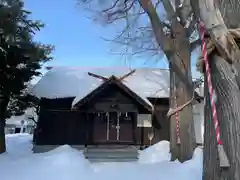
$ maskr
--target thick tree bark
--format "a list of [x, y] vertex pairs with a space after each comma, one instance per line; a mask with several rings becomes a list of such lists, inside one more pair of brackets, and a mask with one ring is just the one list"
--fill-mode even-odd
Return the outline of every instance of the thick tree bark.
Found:
[[[192, 104], [191, 104], [187, 106], [181, 111], [180, 112], [180, 142], [180, 154], [179, 158], [180, 162], [183, 162], [192, 158], [194, 150], [196, 146], [196, 141], [195, 137], [194, 124], [192, 108]], [[180, 104], [180, 105], [185, 103], [192, 97], [187, 94], [186, 87], [185, 88], [182, 82], [182, 87], [179, 92], [183, 92], [182, 93], [183, 97], [179, 97], [179, 102], [185, 102]], [[183, 95], [184, 94], [185, 92], [185, 95]]]
[[[180, 142], [179, 161], [182, 162], [186, 161], [191, 159], [194, 151], [195, 146], [196, 148], [196, 143], [194, 127], [193, 114], [192, 104], [189, 104], [179, 112], [180, 120]], [[189, 90], [185, 83], [182, 82], [178, 80], [176, 84], [177, 98], [177, 105], [179, 106], [185, 103], [191, 99], [193, 93], [189, 93]], [[178, 79], [176, 76], [176, 80]], [[188, 81], [188, 79], [185, 80]]]
[[[181, 72], [184, 76], [183, 75], [184, 80], [181, 80], [177, 73], [176, 74], [175, 81], [177, 101], [177, 105], [179, 106], [184, 104], [192, 98], [193, 94], [192, 80], [191, 69], [191, 65], [190, 56], [191, 58], [190, 44], [187, 38], [186, 31], [182, 25], [176, 22], [176, 24], [172, 24], [174, 30], [176, 35], [175, 36], [176, 39], [174, 44], [174, 48], [173, 48], [175, 52], [173, 58], [169, 58], [177, 67]], [[188, 104], [183, 110], [179, 111], [180, 121], [180, 149], [179, 153], [178, 158], [181, 162], [191, 159], [196, 145], [195, 133], [194, 128], [193, 113], [192, 104]]]
[[[193, 116], [192, 104], [190, 104], [183, 109], [184, 110], [179, 111], [180, 127], [180, 146], [175, 142], [177, 141], [176, 136], [176, 121], [175, 114], [171, 116], [171, 133], [170, 146], [171, 152], [175, 152], [172, 155], [172, 160], [179, 159], [180, 162], [183, 162], [192, 158], [193, 152], [196, 145]], [[170, 72], [170, 77], [175, 75], [174, 87], [176, 86], [176, 92], [172, 91], [175, 88], [171, 86], [171, 95], [170, 93], [171, 100], [174, 99], [175, 93], [176, 93], [177, 105], [179, 106], [185, 103], [192, 98], [193, 92], [189, 90], [189, 86], [185, 83], [181, 81], [176, 73]], [[178, 45], [179, 52], [180, 52], [178, 56], [174, 56], [172, 60], [174, 62], [178, 65], [178, 67], [182, 72], [185, 76], [185, 82], [192, 80], [190, 64], [190, 56], [189, 49], [180, 49]], [[170, 102], [174, 104], [170, 106], [175, 107], [175, 102]], [[170, 68], [170, 71], [174, 70]], [[186, 45], [183, 47], [187, 47], [187, 44]], [[177, 43], [176, 46], [177, 48]]]
[[8, 96], [0, 96], [0, 154], [5, 152], [6, 150], [5, 135], [5, 115], [6, 111], [9, 101], [10, 97]]
[[210, 100], [207, 83], [207, 78], [205, 74], [204, 79], [204, 94], [205, 98], [204, 117], [204, 144], [203, 155], [204, 153], [203, 160], [203, 180], [219, 180], [220, 178], [218, 157], [217, 144], [214, 127], [212, 120], [212, 118]]
[[[176, 116], [175, 114], [171, 116], [170, 121], [170, 143], [171, 161], [173, 161], [177, 159], [181, 162], [183, 162], [192, 158], [194, 148], [196, 147], [195, 133], [192, 112], [192, 107], [190, 104], [189, 107], [185, 108], [181, 111], [179, 112], [180, 128], [180, 144], [177, 143], [176, 128]], [[177, 77], [175, 73], [171, 70], [170, 73], [170, 81], [171, 85], [170, 96], [170, 103], [172, 108], [176, 108], [175, 99], [174, 101], [175, 95], [174, 86], [177, 85], [177, 89], [176, 90], [178, 94], [177, 97], [177, 101], [180, 102], [185, 98], [188, 97], [186, 92], [183, 88], [183, 84], [181, 84], [181, 82]], [[189, 98], [193, 98], [191, 97], [189, 96]], [[180, 92], [181, 96], [179, 94]]]
[[220, 12], [214, 0], [191, 0], [192, 4], [196, 4], [194, 11], [199, 11], [199, 17], [203, 22], [211, 37], [211, 40], [215, 42], [218, 52], [214, 52], [208, 57], [209, 59], [211, 70], [213, 87], [217, 94], [217, 99], [216, 106], [220, 129], [221, 139], [231, 167], [227, 169], [220, 169], [217, 151], [215, 130], [214, 129], [212, 119], [210, 115], [210, 108], [206, 107], [204, 145], [204, 152], [203, 156], [204, 160], [203, 180], [240, 180], [240, 136], [239, 132], [240, 124], [240, 104], [239, 75], [238, 77], [233, 74], [232, 66], [229, 62], [234, 64], [238, 73], [240, 73], [238, 64], [239, 58], [235, 58], [239, 53], [239, 49], [230, 34], [230, 37], [228, 31]]
[[[179, 159], [180, 148], [178, 144], [177, 144], [176, 127], [176, 120], [175, 115], [172, 115], [170, 118], [170, 147], [171, 157], [171, 161], [176, 161], [174, 160]], [[170, 107], [174, 109], [175, 107], [175, 90], [174, 92], [175, 86], [175, 73], [172, 71], [171, 64], [170, 65], [170, 98]]]
[[206, 101], [205, 114], [205, 122], [204, 147], [203, 180], [240, 180], [240, 136], [239, 132], [240, 126], [240, 93], [238, 85], [235, 77], [232, 72], [231, 66], [223, 59], [215, 54], [209, 57], [210, 65], [212, 72], [212, 77], [213, 87], [217, 94], [217, 99], [216, 106], [217, 112], [220, 128], [220, 133], [222, 142], [228, 158], [230, 163], [230, 168], [226, 169], [220, 169], [217, 150], [216, 136], [212, 120], [212, 116], [209, 99], [208, 95]]

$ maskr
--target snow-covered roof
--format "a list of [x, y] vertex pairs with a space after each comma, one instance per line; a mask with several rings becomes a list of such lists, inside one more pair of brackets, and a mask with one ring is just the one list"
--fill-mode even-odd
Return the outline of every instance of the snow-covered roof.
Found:
[[[130, 72], [131, 69], [124, 67], [61, 67], [54, 67], [46, 73], [42, 78], [29, 92], [39, 98], [55, 98], [72, 97], [76, 97], [74, 100], [73, 105], [90, 93], [92, 91], [101, 85], [103, 81], [88, 75], [88, 72], [94, 73], [108, 78], [113, 75], [117, 77], [120, 77]], [[122, 81], [124, 84], [138, 95], [147, 101], [146, 97], [169, 97], [169, 71], [164, 69], [150, 68], [139, 68], [131, 75]]]
[[[48, 71], [42, 78], [33, 88], [29, 90], [29, 93], [39, 98], [54, 98], [75, 97], [73, 105], [90, 93], [92, 91], [101, 85], [103, 81], [97, 78], [88, 75], [88, 71], [89, 72], [109, 78], [107, 77], [113, 76], [120, 77], [128, 73], [132, 70], [126, 67], [54, 67]], [[148, 103], [150, 102], [146, 99], [149, 97], [169, 97], [169, 69], [149, 68], [138, 68], [134, 73], [126, 78], [122, 81], [125, 85], [138, 95], [144, 99]]]

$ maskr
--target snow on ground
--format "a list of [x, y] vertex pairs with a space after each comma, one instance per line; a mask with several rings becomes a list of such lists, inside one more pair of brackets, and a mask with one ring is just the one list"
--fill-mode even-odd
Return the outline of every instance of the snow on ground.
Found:
[[82, 179], [93, 180], [113, 180], [134, 179], [143, 180], [151, 178], [151, 180], [202, 180], [202, 150], [199, 148], [196, 149], [193, 159], [182, 164], [177, 161], [173, 162], [168, 161], [170, 157], [169, 150], [169, 142], [163, 141], [155, 145], [140, 152], [139, 162], [133, 163], [104, 163], [92, 164], [87, 161], [82, 154], [82, 153], [66, 145], [55, 149], [46, 153], [32, 154], [31, 149], [32, 147], [31, 142], [32, 136], [25, 134], [20, 134], [16, 135], [6, 135], [7, 150], [8, 152], [0, 156], [0, 170], [1, 180], [33, 180], [31, 179], [40, 180], [78, 180]]
[[171, 157], [170, 153], [168, 152], [170, 151], [169, 146], [169, 142], [167, 141], [161, 141], [161, 143], [156, 144], [142, 151], [140, 151], [139, 162], [142, 163], [152, 163], [164, 161], [169, 161]]

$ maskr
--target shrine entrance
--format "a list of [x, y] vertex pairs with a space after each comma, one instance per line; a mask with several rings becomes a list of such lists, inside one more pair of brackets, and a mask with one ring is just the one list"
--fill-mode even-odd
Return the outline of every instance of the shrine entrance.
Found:
[[91, 76], [99, 79], [104, 82], [98, 87], [78, 102], [75, 106], [76, 109], [81, 109], [88, 112], [87, 114], [92, 113], [92, 117], [87, 118], [88, 127], [86, 130], [86, 134], [87, 144], [93, 144], [97, 145], [104, 144], [132, 145], [137, 143], [137, 114], [140, 113], [152, 114], [152, 107], [144, 100], [134, 92], [122, 82], [125, 78], [129, 76], [135, 72], [135, 69], [119, 78], [113, 75], [108, 78], [95, 74], [89, 72], [87, 73]]
[[107, 115], [109, 116], [107, 120], [106, 125], [107, 133], [106, 140], [111, 142], [115, 142], [119, 140], [119, 135], [121, 126], [120, 125], [119, 118], [117, 117], [117, 113], [115, 112], [111, 112]]
[[136, 125], [133, 117], [134, 113], [125, 113], [113, 112], [110, 112], [106, 113], [98, 113], [100, 114], [95, 116], [96, 118], [94, 124], [94, 139], [95, 143], [112, 144], [130, 144], [134, 143], [134, 138], [135, 140], [134, 133], [134, 128]]
[[132, 143], [134, 139], [133, 135], [134, 135], [133, 131], [133, 127], [135, 124], [133, 120], [133, 118], [132, 113], [110, 112], [109, 111], [106, 124], [107, 134], [106, 138], [108, 142], [125, 143]]

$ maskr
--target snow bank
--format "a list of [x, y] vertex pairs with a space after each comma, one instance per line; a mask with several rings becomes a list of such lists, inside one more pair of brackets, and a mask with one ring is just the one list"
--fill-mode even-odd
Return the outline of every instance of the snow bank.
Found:
[[[199, 147], [195, 151], [193, 159], [184, 163], [181, 163], [177, 161], [171, 162], [167, 159], [171, 158], [168, 156], [164, 158], [162, 153], [157, 160], [157, 155], [153, 159], [150, 153], [152, 151], [155, 155], [158, 152], [166, 152], [167, 148], [166, 149], [167, 142], [162, 142], [154, 147], [156, 151], [152, 147], [142, 152], [141, 155], [146, 156], [143, 158], [140, 156], [141, 159], [145, 159], [145, 158], [150, 157], [150, 162], [142, 161], [145, 163], [138, 163], [108, 164], [103, 165], [103, 167], [98, 167], [99, 169], [95, 173], [99, 179], [109, 180], [112, 179], [117, 180], [130, 179], [134, 179], [145, 180], [151, 178], [151, 180], [202, 180], [202, 151]], [[161, 151], [160, 147], [164, 147], [163, 151]], [[152, 160], [156, 161], [154, 163], [150, 163]]]
[[1, 180], [33, 180], [31, 179], [40, 180], [78, 180], [83, 177], [87, 177], [91, 179], [91, 175], [93, 174], [93, 168], [91, 168], [90, 164], [84, 157], [82, 153], [74, 149], [69, 146], [62, 146], [51, 151], [46, 153], [36, 154], [32, 154], [31, 149], [31, 136], [26, 134], [21, 134], [17, 135], [6, 135], [8, 153], [0, 155], [0, 168]]
[[167, 141], [162, 141], [142, 151], [140, 151], [139, 162], [142, 163], [151, 163], [165, 161], [169, 161], [171, 157], [169, 152], [170, 152], [169, 146], [169, 142]]
[[143, 180], [151, 178], [151, 180], [160, 180], [158, 179], [165, 180], [202, 180], [202, 148], [197, 148], [194, 153], [193, 159], [184, 163], [181, 163], [177, 161], [173, 162], [170, 162], [169, 143], [168, 141], [162, 141], [142, 151], [140, 151], [140, 155], [138, 163], [108, 163], [102, 164], [97, 166], [95, 174], [101, 179], [112, 179], [116, 180], [129, 179], [136, 179]]
[[66, 145], [55, 149], [46, 153], [32, 154], [31, 149], [31, 136], [26, 134], [20, 134], [16, 135], [7, 135], [7, 144], [8, 152], [0, 156], [0, 168], [1, 180], [33, 180], [31, 179], [39, 180], [77, 180], [81, 179], [94, 180], [111, 180], [136, 179], [143, 180], [151, 178], [151, 180], [201, 180], [202, 175], [202, 151], [199, 147], [195, 151], [193, 159], [182, 164], [178, 162], [169, 162], [169, 142], [163, 141], [141, 152], [139, 162], [133, 163], [108, 163], [95, 165], [90, 163], [84, 157], [82, 153]]
[[32, 152], [32, 135], [30, 135], [26, 133], [23, 133], [19, 134], [10, 134], [6, 135], [6, 139], [7, 153], [9, 156], [9, 157], [13, 157], [14, 156], [15, 158], [20, 157], [31, 154]]

